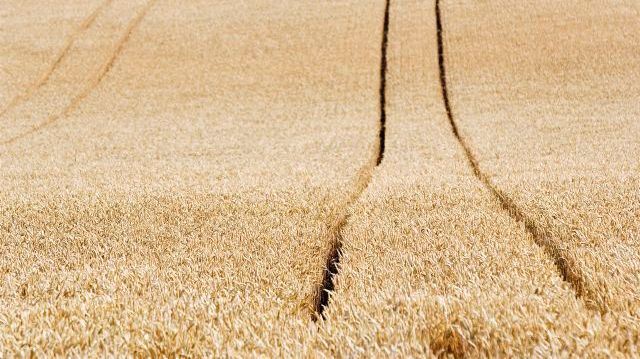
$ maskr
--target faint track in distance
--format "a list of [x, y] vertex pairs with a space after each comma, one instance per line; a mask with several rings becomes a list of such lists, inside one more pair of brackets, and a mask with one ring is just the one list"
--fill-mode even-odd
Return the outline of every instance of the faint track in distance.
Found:
[[39, 88], [46, 84], [53, 73], [68, 54], [73, 44], [79, 35], [85, 31], [93, 24], [95, 20], [102, 11], [111, 4], [113, 0], [106, 0], [99, 6], [86, 18], [83, 21], [73, 33], [69, 35], [65, 44], [61, 51], [59, 52], [54, 61], [35, 83], [31, 84], [25, 91], [16, 95], [3, 110], [0, 111], [0, 118], [1, 118], [12, 109], [21, 103], [28, 100]]
[[100, 68], [86, 88], [72, 99], [70, 102], [60, 113], [50, 116], [45, 120], [27, 131], [1, 142], [0, 145], [8, 145], [39, 131], [67, 116], [76, 109], [81, 102], [97, 87], [112, 68], [114, 64], [134, 30], [137, 28], [150, 9], [158, 0], [150, 0], [135, 18], [129, 23], [122, 36], [117, 42], [114, 50], [107, 60]]

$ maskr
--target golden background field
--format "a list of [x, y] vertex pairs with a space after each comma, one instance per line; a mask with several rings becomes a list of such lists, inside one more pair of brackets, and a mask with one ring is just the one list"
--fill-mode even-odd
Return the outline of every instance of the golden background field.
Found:
[[[637, 1], [445, 1], [390, 0], [360, 1], [48, 0], [0, 1], [0, 355], [50, 355], [337, 356], [635, 356], [640, 350], [640, 6]], [[328, 303], [322, 299], [325, 288], [332, 289]]]

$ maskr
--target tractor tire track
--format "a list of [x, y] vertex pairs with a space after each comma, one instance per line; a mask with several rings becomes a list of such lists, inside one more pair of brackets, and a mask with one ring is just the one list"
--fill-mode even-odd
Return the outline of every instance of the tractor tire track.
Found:
[[137, 28], [150, 9], [158, 0], [150, 0], [134, 19], [129, 23], [120, 39], [116, 43], [114, 50], [110, 55], [107, 60], [94, 75], [88, 86], [83, 89], [79, 94], [72, 98], [68, 105], [59, 113], [48, 117], [47, 119], [37, 125], [26, 131], [1, 142], [0, 145], [9, 145], [14, 143], [51, 125], [61, 119], [66, 117], [74, 111], [79, 105], [101, 82], [110, 71], [124, 48], [134, 30]]
[[36, 91], [47, 83], [51, 76], [68, 54], [72, 46], [80, 34], [87, 30], [93, 24], [100, 13], [111, 4], [113, 0], [106, 0], [100, 5], [86, 18], [82, 22], [76, 30], [73, 33], [69, 35], [65, 44], [62, 49], [55, 58], [53, 62], [46, 71], [42, 74], [38, 80], [21, 93], [17, 94], [9, 103], [5, 108], [0, 111], [0, 119], [8, 112], [15, 107], [31, 98]]
[[324, 312], [330, 302], [330, 298], [335, 286], [335, 279], [338, 274], [343, 240], [342, 233], [344, 227], [348, 221], [348, 210], [360, 197], [371, 181], [375, 168], [381, 164], [384, 157], [385, 145], [386, 117], [386, 89], [387, 53], [390, 0], [385, 0], [384, 16], [382, 30], [380, 65], [379, 92], [379, 123], [378, 140], [376, 144], [376, 148], [365, 165], [360, 170], [356, 178], [355, 189], [339, 212], [340, 216], [330, 228], [331, 248], [328, 255], [322, 281], [316, 290], [315, 299], [315, 309], [312, 319], [315, 321], [326, 318]]
[[446, 68], [445, 64], [442, 17], [440, 5], [440, 0], [435, 0], [435, 6], [437, 33], [438, 57], [441, 91], [445, 109], [453, 134], [460, 145], [475, 176], [490, 192], [498, 201], [503, 209], [516, 221], [522, 223], [537, 245], [541, 247], [552, 259], [561, 277], [568, 282], [575, 292], [577, 297], [583, 299], [587, 307], [591, 309], [598, 309], [602, 312], [604, 308], [593, 305], [596, 301], [592, 294], [596, 292], [595, 287], [588, 282], [576, 262], [567, 250], [563, 249], [560, 242], [549, 237], [544, 229], [522, 210], [516, 204], [508, 195], [498, 188], [482, 170], [476, 157], [470, 145], [460, 133], [458, 125], [453, 115], [447, 85]]

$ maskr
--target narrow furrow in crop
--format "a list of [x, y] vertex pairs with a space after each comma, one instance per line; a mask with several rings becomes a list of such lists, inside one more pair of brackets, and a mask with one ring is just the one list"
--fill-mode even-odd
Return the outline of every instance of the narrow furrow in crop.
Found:
[[557, 241], [546, 235], [544, 230], [529, 216], [520, 209], [509, 196], [499, 189], [481, 169], [477, 160], [470, 146], [460, 133], [457, 123], [453, 115], [448, 92], [444, 51], [442, 17], [440, 5], [440, 0], [436, 0], [435, 5], [437, 33], [438, 55], [440, 81], [443, 101], [452, 132], [463, 149], [469, 164], [475, 175], [499, 202], [504, 210], [515, 220], [523, 224], [537, 245], [541, 246], [552, 259], [563, 279], [570, 284], [578, 297], [583, 298], [594, 292], [590, 285], [580, 273], [578, 267]]
[[336, 276], [339, 274], [339, 265], [341, 257], [342, 239], [341, 235], [342, 229], [347, 222], [347, 212], [349, 207], [357, 200], [368, 185], [371, 179], [375, 167], [379, 166], [384, 158], [386, 121], [386, 95], [387, 49], [388, 40], [389, 14], [390, 0], [386, 0], [385, 4], [380, 53], [380, 64], [379, 107], [379, 128], [377, 148], [377, 152], [374, 159], [369, 161], [359, 173], [355, 190], [348, 200], [344, 210], [337, 222], [331, 231], [331, 237], [332, 245], [327, 259], [322, 282], [317, 291], [314, 318], [316, 320], [321, 317], [324, 318], [324, 312], [330, 301], [330, 296], [334, 289]]

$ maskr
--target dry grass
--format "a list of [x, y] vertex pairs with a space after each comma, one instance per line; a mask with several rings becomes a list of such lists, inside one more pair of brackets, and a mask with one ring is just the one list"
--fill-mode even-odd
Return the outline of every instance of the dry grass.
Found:
[[[0, 6], [1, 75], [0, 127], [0, 355], [35, 355], [351, 356], [638, 356], [640, 191], [638, 157], [638, 14], [635, 2], [542, 2], [534, 6], [512, 1], [441, 3], [448, 99], [461, 136], [457, 139], [443, 105], [434, 1], [391, 1], [386, 72], [386, 131], [383, 163], [376, 167], [380, 144], [380, 70], [384, 1], [297, 2], [242, 1], [112, 0], [75, 5], [68, 1], [5, 3]], [[313, 320], [326, 261], [338, 240], [343, 252], [324, 319]], [[482, 171], [474, 174], [468, 155]]]

